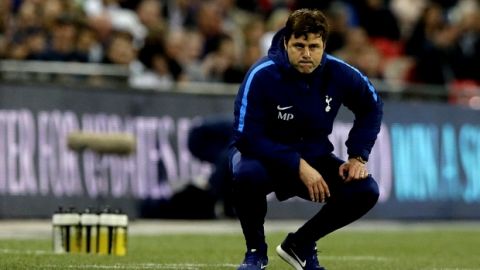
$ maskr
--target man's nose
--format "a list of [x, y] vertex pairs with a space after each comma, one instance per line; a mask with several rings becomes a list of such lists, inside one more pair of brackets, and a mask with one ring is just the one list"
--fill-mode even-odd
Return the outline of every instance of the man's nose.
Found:
[[304, 49], [304, 55], [306, 56], [310, 56], [311, 54], [310, 50], [308, 47]]

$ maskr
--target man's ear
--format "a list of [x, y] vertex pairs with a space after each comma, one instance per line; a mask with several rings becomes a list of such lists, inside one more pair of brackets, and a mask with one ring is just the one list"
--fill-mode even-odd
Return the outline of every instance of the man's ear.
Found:
[[284, 43], [284, 49], [287, 50], [287, 42], [286, 38], [282, 39], [284, 40], [283, 45]]

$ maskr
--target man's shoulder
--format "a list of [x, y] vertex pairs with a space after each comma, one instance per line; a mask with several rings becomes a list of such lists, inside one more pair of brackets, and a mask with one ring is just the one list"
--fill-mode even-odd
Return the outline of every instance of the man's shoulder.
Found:
[[262, 78], [271, 78], [277, 75], [279, 71], [277, 66], [274, 61], [270, 59], [267, 57], [263, 57], [254, 64], [252, 65], [247, 74], [247, 79], [253, 80], [255, 77], [255, 79]]
[[345, 82], [352, 81], [364, 80], [366, 77], [362, 72], [355, 67], [341, 59], [331, 55], [327, 55], [327, 61], [326, 65], [330, 72], [331, 76], [336, 77], [341, 81]]
[[329, 54], [327, 56], [327, 66], [335, 71], [348, 72], [359, 72], [357, 69], [350, 64], [341, 59]]
[[263, 71], [267, 71], [276, 69], [276, 63], [268, 57], [265, 56], [265, 57], [260, 58], [258, 61], [251, 66], [250, 71], [258, 71], [256, 72]]

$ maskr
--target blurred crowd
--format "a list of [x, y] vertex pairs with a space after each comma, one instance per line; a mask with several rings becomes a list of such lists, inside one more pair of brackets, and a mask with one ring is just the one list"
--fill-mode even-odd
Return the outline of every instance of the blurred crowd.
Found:
[[395, 81], [447, 85], [473, 85], [478, 87], [480, 80], [480, 4], [478, 0], [328, 0], [310, 1], [306, 0], [0, 0], [0, 59], [109, 63], [128, 66], [131, 74], [129, 80], [131, 86], [142, 88], [168, 89], [180, 82], [214, 82], [239, 83], [252, 63], [267, 53], [273, 33], [283, 26], [290, 10], [303, 7], [318, 8], [324, 11], [329, 18], [331, 31], [326, 51], [343, 59], [372, 78]]

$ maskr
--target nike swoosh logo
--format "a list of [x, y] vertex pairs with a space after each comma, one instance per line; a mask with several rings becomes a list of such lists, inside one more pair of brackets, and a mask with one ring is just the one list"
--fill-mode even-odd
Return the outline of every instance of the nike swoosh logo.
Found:
[[261, 264], [260, 268], [263, 269], [264, 269], [268, 266], [266, 265], [265, 265]]
[[290, 106], [282, 107], [279, 105], [278, 104], [277, 109], [281, 111], [282, 110], [286, 110], [291, 108], [294, 106]]
[[292, 249], [290, 249], [292, 253], [298, 262], [299, 262], [302, 267], [305, 267], [306, 265], [306, 260], [302, 261], [296, 254]]

